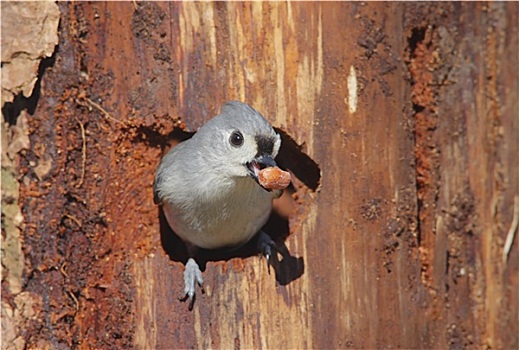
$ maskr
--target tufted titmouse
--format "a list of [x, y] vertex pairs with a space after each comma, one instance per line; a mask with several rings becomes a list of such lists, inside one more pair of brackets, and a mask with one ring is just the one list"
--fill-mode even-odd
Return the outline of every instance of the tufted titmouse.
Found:
[[238, 247], [248, 242], [258, 233], [258, 247], [267, 258], [267, 264], [274, 243], [270, 237], [261, 230], [268, 219], [272, 208], [272, 200], [280, 195], [282, 191], [271, 191], [261, 186], [257, 176], [263, 168], [276, 166], [274, 159], [277, 155], [281, 144], [280, 137], [258, 111], [248, 105], [237, 101], [226, 102], [219, 114], [203, 125], [193, 137], [177, 145], [164, 156], [156, 171], [154, 187], [154, 203], [161, 205], [168, 223], [174, 231], [187, 244], [189, 257], [184, 270], [185, 296], [189, 298], [192, 306], [196, 283], [202, 286], [203, 282], [201, 270], [194, 259], [198, 247], [207, 249], [230, 248]]

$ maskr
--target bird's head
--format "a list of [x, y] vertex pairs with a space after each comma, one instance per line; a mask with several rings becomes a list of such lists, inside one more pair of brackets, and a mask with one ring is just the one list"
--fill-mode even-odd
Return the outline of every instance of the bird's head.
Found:
[[259, 184], [258, 175], [260, 170], [269, 167], [276, 166], [275, 158], [279, 151], [281, 144], [280, 137], [262, 115], [249, 105], [236, 101], [231, 101], [224, 105], [220, 114], [208, 121], [197, 133], [195, 137], [199, 138], [203, 146], [202, 152], [207, 164], [211, 164], [214, 170], [227, 177], [245, 177], [249, 176]]

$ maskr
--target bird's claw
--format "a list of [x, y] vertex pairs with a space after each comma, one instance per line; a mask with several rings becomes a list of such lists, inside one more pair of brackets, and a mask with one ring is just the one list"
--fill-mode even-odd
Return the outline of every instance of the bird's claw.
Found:
[[261, 230], [258, 237], [258, 248], [261, 253], [265, 256], [267, 262], [268, 272], [270, 275], [270, 259], [272, 255], [272, 247], [277, 250], [277, 248], [276, 244], [271, 238], [271, 237]]
[[189, 300], [189, 310], [192, 310], [194, 304], [195, 298], [195, 288], [197, 283], [200, 287], [204, 293], [202, 273], [198, 265], [194, 259], [190, 258], [187, 262], [185, 267], [184, 274], [184, 283], [185, 281], [184, 296], [179, 300], [184, 301]]

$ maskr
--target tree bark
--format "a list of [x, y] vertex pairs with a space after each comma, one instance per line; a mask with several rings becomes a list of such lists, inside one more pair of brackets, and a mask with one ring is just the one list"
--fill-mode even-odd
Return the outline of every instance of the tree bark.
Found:
[[[77, 2], [60, 4], [59, 44], [52, 58], [42, 61], [37, 104], [27, 119], [30, 147], [19, 154], [19, 203], [24, 217], [21, 232], [24, 267], [20, 292], [33, 302], [22, 302], [7, 282], [8, 270], [2, 273], [2, 304], [16, 317], [26, 311], [21, 341], [28, 348], [352, 348], [518, 348], [518, 259], [517, 240], [508, 252], [505, 241], [515, 234], [514, 216], [519, 215], [518, 3], [277, 3]], [[177, 298], [182, 296], [185, 253], [153, 203], [152, 185], [155, 169], [164, 152], [216, 115], [222, 103], [233, 98], [253, 105], [281, 133], [283, 140], [279, 163], [294, 174], [293, 185], [279, 201], [267, 229], [284, 249], [271, 275], [251, 244], [236, 253], [202, 252], [206, 294], [198, 293], [192, 312]], [[23, 98], [3, 107], [4, 120], [16, 120], [27, 102]], [[21, 342], [1, 346], [18, 348]]]

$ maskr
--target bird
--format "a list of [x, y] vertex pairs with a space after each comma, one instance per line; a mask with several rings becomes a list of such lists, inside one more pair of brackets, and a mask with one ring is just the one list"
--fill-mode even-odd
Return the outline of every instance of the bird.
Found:
[[258, 178], [260, 171], [265, 168], [277, 166], [275, 159], [282, 145], [280, 136], [260, 113], [249, 105], [239, 101], [229, 101], [222, 106], [220, 113], [206, 122], [191, 138], [180, 143], [171, 149], [161, 160], [156, 170], [153, 188], [155, 204], [161, 206], [169, 226], [186, 244], [188, 256], [184, 271], [184, 300], [189, 299], [191, 309], [195, 298], [196, 283], [203, 289], [203, 280], [202, 273], [195, 257], [200, 248], [207, 249], [238, 248], [258, 236], [258, 249], [266, 257], [268, 266], [272, 250], [276, 245], [269, 235], [262, 230], [270, 215], [274, 199], [281, 195], [282, 190], [272, 190], [263, 186]]

